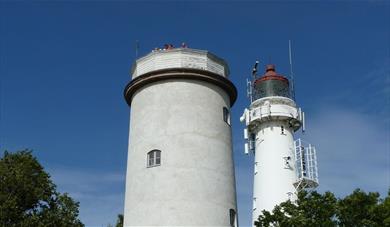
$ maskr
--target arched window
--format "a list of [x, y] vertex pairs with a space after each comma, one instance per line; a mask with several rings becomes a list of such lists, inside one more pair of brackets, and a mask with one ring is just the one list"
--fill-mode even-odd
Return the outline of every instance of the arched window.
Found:
[[159, 150], [153, 150], [147, 153], [147, 167], [152, 167], [161, 165], [161, 151]]
[[223, 107], [223, 119], [229, 126], [230, 124], [230, 113], [227, 107]]
[[236, 213], [234, 209], [230, 209], [229, 211], [230, 225], [232, 227], [236, 227]]

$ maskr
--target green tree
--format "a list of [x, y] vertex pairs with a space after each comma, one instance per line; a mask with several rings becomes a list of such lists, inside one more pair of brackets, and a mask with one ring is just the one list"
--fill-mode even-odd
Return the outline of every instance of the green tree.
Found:
[[255, 223], [256, 226], [282, 226], [280, 227], [289, 226], [335, 226], [333, 218], [336, 211], [337, 200], [333, 194], [327, 191], [324, 195], [322, 195], [316, 192], [309, 193], [305, 191], [301, 191], [298, 195], [298, 199], [296, 203], [289, 201], [284, 202], [274, 208], [273, 212], [263, 211], [259, 218]]
[[79, 204], [66, 194], [62, 194], [56, 191], [56, 186], [51, 180], [49, 174], [45, 172], [43, 168], [38, 161], [29, 150], [25, 150], [12, 153], [5, 151], [3, 156], [0, 160], [0, 226], [35, 226], [39, 227], [54, 226], [59, 227], [84, 226], [78, 218], [79, 210], [78, 212]]
[[117, 221], [115, 226], [118, 227], [123, 227], [123, 218], [124, 218], [123, 214], [119, 214], [118, 217]]
[[275, 206], [272, 212], [264, 211], [262, 213], [254, 224], [258, 227], [273, 226], [287, 227], [288, 226], [296, 227], [329, 226], [365, 226], [369, 227], [390, 226], [390, 189], [387, 197], [383, 200], [379, 198], [379, 193], [366, 193], [358, 189], [351, 194], [342, 199], [336, 199], [333, 193], [329, 192], [322, 194], [315, 191], [311, 192], [302, 191], [298, 193], [298, 198], [296, 202], [287, 201]]
[[360, 190], [361, 189], [356, 189], [352, 194], [347, 196], [343, 199], [339, 199], [337, 206], [338, 211], [337, 212], [338, 222], [339, 226], [379, 226], [377, 227], [386, 226], [390, 226], [390, 200], [389, 193], [386, 199], [381, 201], [379, 193], [375, 192], [366, 193]]

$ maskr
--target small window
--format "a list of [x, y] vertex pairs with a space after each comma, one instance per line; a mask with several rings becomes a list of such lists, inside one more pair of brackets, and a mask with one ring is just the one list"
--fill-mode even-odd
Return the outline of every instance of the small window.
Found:
[[230, 118], [230, 113], [228, 109], [229, 108], [223, 107], [223, 120], [229, 125], [231, 125]]
[[159, 150], [153, 150], [147, 153], [147, 167], [152, 167], [161, 165], [161, 151]]
[[230, 226], [232, 227], [236, 227], [236, 213], [234, 209], [230, 209], [229, 211], [230, 221]]

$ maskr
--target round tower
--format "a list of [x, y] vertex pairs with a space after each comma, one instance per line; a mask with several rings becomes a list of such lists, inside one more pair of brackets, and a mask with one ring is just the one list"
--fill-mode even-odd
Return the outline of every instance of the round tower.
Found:
[[245, 153], [248, 154], [251, 150], [254, 154], [254, 171], [253, 208], [252, 223], [257, 220], [263, 210], [272, 211], [274, 206], [290, 199], [295, 201], [298, 190], [310, 187], [316, 187], [318, 183], [315, 150], [311, 145], [305, 147], [300, 140], [294, 141], [294, 132], [304, 125], [304, 113], [297, 106], [294, 100], [292, 87], [292, 82], [286, 77], [277, 73], [274, 65], [267, 65], [265, 74], [260, 77], [254, 76], [253, 82], [249, 82], [250, 87], [251, 103], [248, 109], [245, 109], [243, 115], [240, 120], [245, 123], [247, 127], [244, 132], [244, 136], [247, 141], [245, 145]]
[[132, 69], [132, 79], [125, 89], [124, 93], [126, 101], [131, 108], [124, 218], [124, 226], [236, 226], [237, 220], [236, 192], [232, 150], [232, 137], [230, 121], [230, 108], [236, 100], [237, 92], [235, 87], [228, 78], [229, 70], [225, 61], [209, 52], [185, 48], [171, 48], [154, 51], [136, 61]]

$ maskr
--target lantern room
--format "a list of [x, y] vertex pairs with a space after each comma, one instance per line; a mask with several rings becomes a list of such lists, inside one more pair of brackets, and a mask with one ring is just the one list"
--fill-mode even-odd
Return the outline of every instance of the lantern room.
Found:
[[260, 77], [255, 79], [253, 83], [253, 96], [254, 100], [260, 99], [265, 97], [276, 96], [286, 97], [294, 100], [293, 95], [292, 87], [288, 78], [282, 75], [276, 73], [275, 65], [270, 64], [266, 66], [266, 71], [264, 75]]

